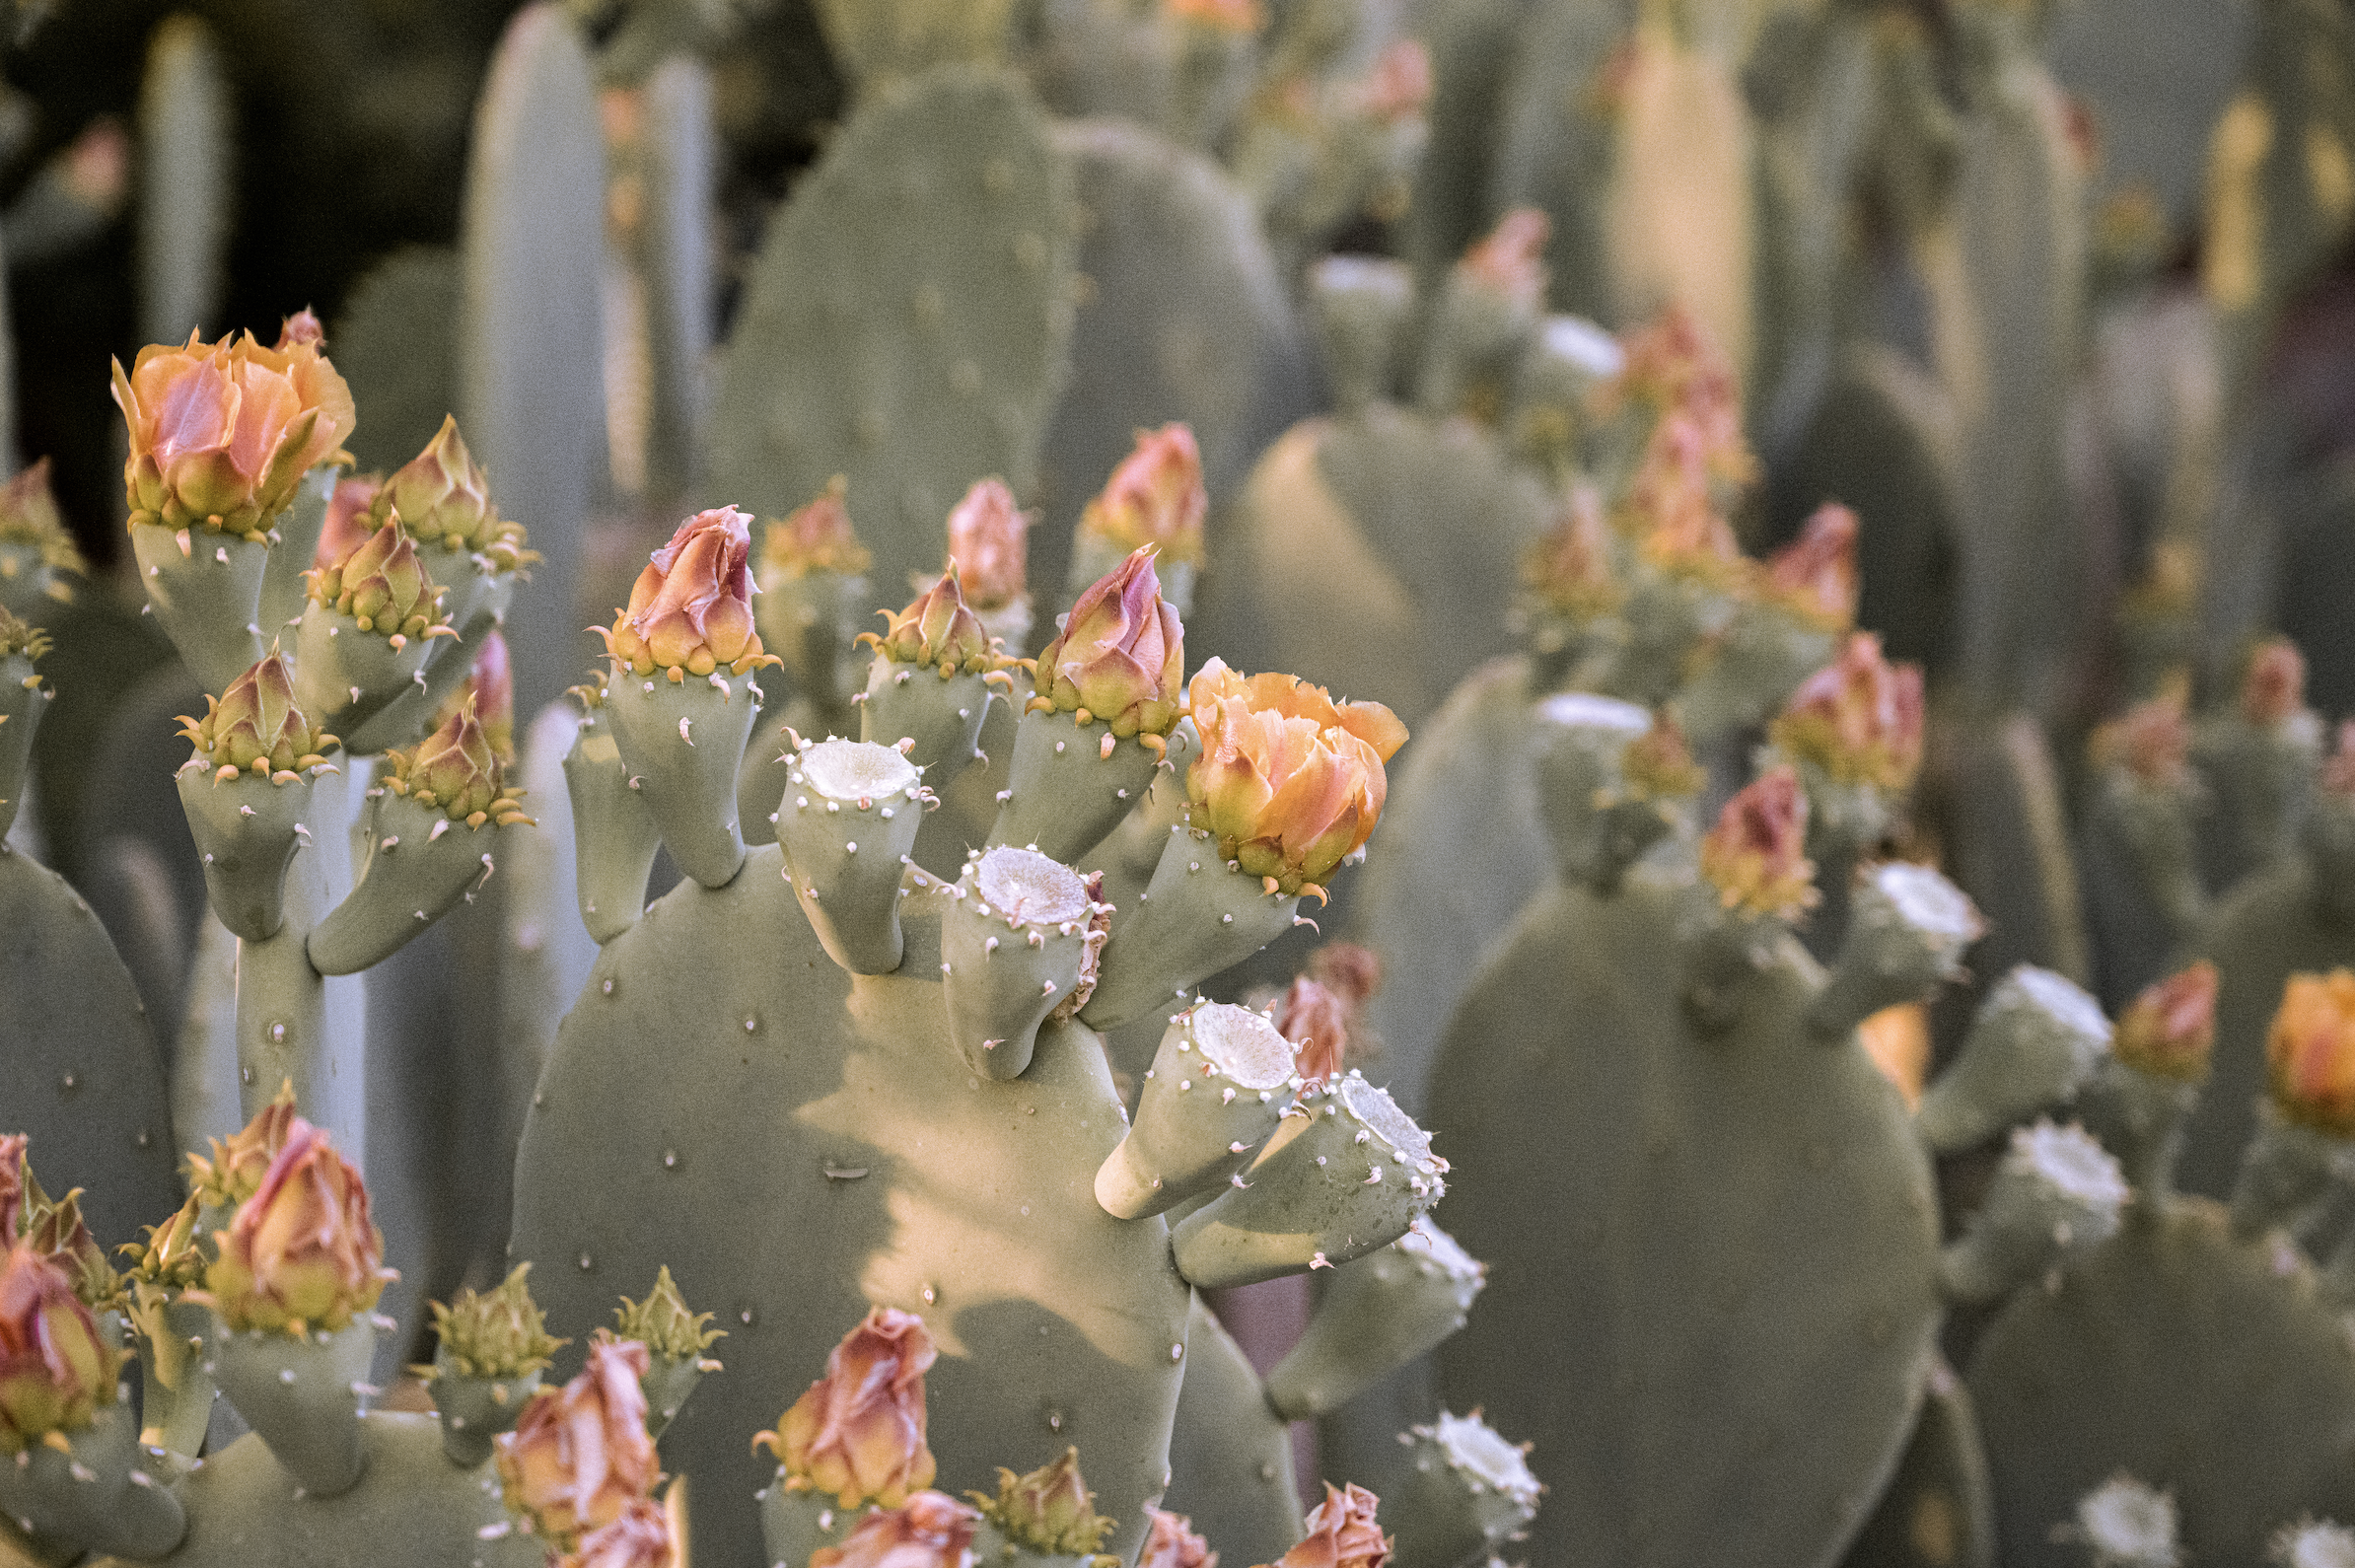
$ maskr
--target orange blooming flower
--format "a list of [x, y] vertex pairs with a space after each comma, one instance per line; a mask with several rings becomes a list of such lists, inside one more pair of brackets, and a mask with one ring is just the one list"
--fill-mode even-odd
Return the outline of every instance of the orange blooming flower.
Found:
[[1189, 426], [1173, 422], [1154, 432], [1137, 431], [1135, 450], [1124, 459], [1084, 512], [1079, 529], [1118, 549], [1132, 550], [1145, 545], [1158, 545], [1163, 558], [1174, 563], [1197, 563], [1203, 558], [1203, 537], [1208, 502], [1198, 448]]
[[557, 1558], [552, 1568], [675, 1568], [678, 1560], [670, 1518], [662, 1507], [644, 1498], [631, 1502], [615, 1520], [582, 1536], [577, 1551]]
[[560, 1390], [540, 1389], [525, 1406], [514, 1430], [498, 1436], [496, 1465], [506, 1505], [559, 1552], [587, 1546], [587, 1537], [628, 1516], [646, 1498], [661, 1475], [655, 1446], [646, 1429], [647, 1406], [641, 1384], [650, 1363], [644, 1344], [601, 1337], [592, 1343], [584, 1370]]
[[2128, 1065], [2155, 1076], [2196, 1083], [2207, 1078], [2215, 1033], [2215, 1015], [2219, 976], [2215, 964], [2203, 959], [2145, 989], [2119, 1018], [2112, 1042], [2116, 1056]]
[[1846, 630], [1853, 622], [1859, 594], [1855, 555], [1859, 523], [1853, 511], [1836, 503], [1824, 503], [1808, 522], [1800, 537], [1774, 555], [1764, 566], [1761, 584], [1763, 596], [1824, 630]]
[[1286, 894], [1321, 882], [1343, 859], [1364, 847], [1379, 818], [1388, 792], [1384, 765], [1408, 737], [1405, 727], [1386, 706], [1371, 702], [1334, 702], [1325, 689], [1277, 673], [1245, 677], [1214, 657], [1190, 682], [1187, 701], [1204, 748], [1188, 769], [1187, 788], [1194, 823], [1216, 835], [1220, 854], [1251, 875], [1272, 879]]
[[900, 1310], [878, 1307], [830, 1352], [826, 1372], [785, 1413], [776, 1431], [758, 1434], [753, 1445], [767, 1447], [783, 1461], [788, 1489], [813, 1489], [834, 1494], [845, 1508], [874, 1502], [893, 1509], [932, 1483], [937, 1465], [926, 1444], [927, 1417], [923, 1377], [938, 1355], [921, 1319]]
[[768, 661], [754, 625], [749, 598], [752, 591], [747, 565], [750, 547], [749, 516], [731, 507], [706, 510], [681, 524], [667, 546], [655, 551], [609, 632], [600, 627], [612, 658], [643, 676], [662, 668], [678, 680], [686, 674], [707, 676], [723, 665], [739, 675]]
[[846, 481], [838, 474], [822, 494], [791, 513], [785, 520], [769, 524], [764, 535], [761, 563], [764, 581], [793, 580], [815, 571], [850, 576], [866, 571], [873, 557], [856, 536], [845, 502]]
[[972, 1539], [981, 1516], [976, 1510], [942, 1493], [925, 1490], [910, 1495], [903, 1506], [869, 1512], [840, 1545], [821, 1548], [811, 1555], [810, 1568], [971, 1568], [974, 1558]]
[[1459, 272], [1465, 278], [1500, 295], [1521, 310], [1533, 314], [1542, 309], [1546, 282], [1543, 253], [1550, 236], [1550, 223], [1544, 212], [1534, 207], [1516, 207], [1506, 212], [1489, 234], [1473, 245], [1458, 262]]
[[2272, 1023], [2266, 1045], [2273, 1101], [2286, 1117], [2338, 1137], [2355, 1137], [2355, 973], [2340, 967], [2326, 975], [2295, 974], [2288, 980], [2281, 1006]]
[[2250, 725], [2268, 729], [2278, 726], [2304, 709], [2306, 663], [2298, 647], [2287, 637], [2272, 637], [2258, 644], [2250, 656], [2240, 694], [2242, 714]]
[[355, 1316], [373, 1309], [392, 1273], [381, 1266], [383, 1240], [370, 1218], [368, 1195], [357, 1171], [336, 1153], [325, 1133], [296, 1115], [287, 1127], [286, 1139], [251, 1197], [240, 1205], [206, 1278], [215, 1311], [233, 1329], [321, 1329], [331, 1332], [347, 1327]]
[[1036, 662], [1036, 701], [1061, 711], [1082, 711], [1107, 722], [1113, 736], [1168, 735], [1182, 711], [1183, 628], [1176, 609], [1161, 598], [1159, 578], [1153, 567], [1154, 545], [1136, 548], [1118, 567], [1083, 592]]
[[1150, 1524], [1148, 1538], [1138, 1560], [1137, 1568], [1216, 1568], [1219, 1553], [1210, 1549], [1205, 1538], [1191, 1531], [1189, 1518], [1148, 1506], [1146, 1510]]
[[207, 527], [257, 538], [289, 502], [305, 471], [337, 456], [357, 422], [350, 389], [321, 352], [317, 332], [301, 329], [298, 317], [277, 346], [264, 348], [250, 333], [207, 345], [193, 332], [185, 345], [151, 345], [141, 350], [128, 374], [115, 362], [112, 392], [129, 428], [130, 452], [125, 474], [133, 527], [148, 523], [174, 529]]
[[1891, 666], [1883, 658], [1878, 636], [1861, 632], [1850, 635], [1836, 659], [1801, 683], [1770, 728], [1770, 739], [1789, 755], [1812, 763], [1836, 782], [1867, 784], [1891, 791], [1909, 788], [1920, 769], [1923, 740], [1923, 683], [1920, 669], [1908, 664]]
[[993, 477], [975, 481], [948, 519], [949, 564], [956, 566], [968, 601], [980, 610], [994, 610], [1021, 598], [1027, 587], [1027, 534], [1035, 519], [1018, 509], [1012, 492], [1002, 480]]
[[1699, 854], [1700, 871], [1716, 890], [1724, 908], [1761, 915], [1790, 915], [1815, 903], [1818, 895], [1813, 886], [1814, 866], [1803, 854], [1809, 806], [1795, 769], [1786, 764], [1772, 768], [1728, 801], [1715, 827], [1702, 841]]
[[1378, 1497], [1355, 1483], [1339, 1489], [1327, 1482], [1325, 1499], [1306, 1518], [1307, 1534], [1280, 1559], [1277, 1568], [1382, 1568], [1394, 1546], [1392, 1538], [1382, 1533], [1376, 1519]]
[[99, 1407], [114, 1402], [121, 1352], [106, 1343], [88, 1308], [78, 1299], [66, 1271], [26, 1245], [15, 1245], [0, 1267], [0, 1453], [20, 1453], [49, 1434], [88, 1427]]

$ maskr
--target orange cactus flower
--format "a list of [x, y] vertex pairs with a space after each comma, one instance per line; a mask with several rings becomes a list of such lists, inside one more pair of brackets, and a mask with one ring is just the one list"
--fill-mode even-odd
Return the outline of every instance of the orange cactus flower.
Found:
[[2213, 1040], [2219, 976], [2215, 964], [2203, 959], [2146, 988], [2118, 1018], [2113, 1040], [2114, 1054], [2127, 1065], [2156, 1076], [2196, 1084], [2208, 1077]]
[[2267, 1054], [2271, 1092], [2276, 1106], [2290, 1119], [2338, 1137], [2355, 1137], [2355, 973], [2340, 967], [2325, 975], [2292, 974], [2268, 1034]]
[[1909, 664], [1891, 666], [1883, 657], [1877, 635], [1852, 633], [1833, 663], [1817, 672], [1798, 687], [1768, 731], [1775, 745], [1792, 757], [1810, 762], [1833, 780], [1897, 791], [1909, 788], [1920, 770], [1923, 743], [1923, 685], [1921, 670]]
[[1272, 879], [1286, 894], [1322, 882], [1341, 861], [1364, 847], [1379, 818], [1388, 792], [1384, 765], [1407, 739], [1406, 728], [1388, 708], [1373, 702], [1334, 702], [1324, 689], [1276, 673], [1246, 677], [1214, 657], [1192, 680], [1186, 696], [1204, 749], [1187, 770], [1190, 817], [1218, 840], [1220, 854], [1252, 875]]
[[613, 659], [643, 676], [663, 668], [677, 680], [688, 674], [706, 677], [724, 665], [737, 675], [773, 660], [764, 654], [749, 601], [752, 591], [747, 564], [750, 547], [749, 515], [724, 506], [703, 512], [681, 524], [666, 546], [654, 552], [609, 631], [599, 628]]
[[920, 1318], [897, 1309], [876, 1308], [829, 1354], [826, 1372], [785, 1413], [776, 1431], [757, 1435], [754, 1446], [769, 1448], [783, 1461], [788, 1489], [812, 1489], [834, 1494], [845, 1508], [873, 1502], [893, 1509], [932, 1483], [937, 1465], [926, 1444], [927, 1417], [923, 1378], [938, 1354]]
[[1819, 896], [1813, 885], [1814, 865], [1804, 855], [1808, 803], [1795, 769], [1786, 764], [1768, 770], [1727, 802], [1717, 824], [1701, 842], [1699, 867], [1725, 908], [1754, 915], [1789, 916], [1814, 904]]

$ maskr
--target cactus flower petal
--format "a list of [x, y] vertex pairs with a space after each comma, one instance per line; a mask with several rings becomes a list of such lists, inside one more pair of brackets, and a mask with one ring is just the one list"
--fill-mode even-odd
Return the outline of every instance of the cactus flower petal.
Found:
[[152, 345], [140, 351], [129, 374], [115, 366], [114, 394], [129, 429], [130, 454], [125, 472], [133, 525], [158, 524], [175, 530], [199, 526], [256, 536], [289, 502], [304, 471], [333, 457], [357, 424], [350, 390], [321, 353], [318, 337], [292, 330], [277, 346], [265, 348], [250, 333], [208, 345], [193, 333], [185, 345]]
[[1371, 1492], [1353, 1483], [1339, 1489], [1327, 1483], [1325, 1499], [1307, 1516], [1305, 1537], [1284, 1554], [1275, 1568], [1382, 1568], [1393, 1548], [1392, 1538], [1382, 1533], [1376, 1518], [1379, 1499]]
[[2339, 1137], [2355, 1137], [2355, 973], [2341, 967], [2325, 975], [2292, 974], [2268, 1033], [2267, 1054], [2271, 1092], [2276, 1106], [2291, 1120]]
[[659, 1476], [657, 1454], [646, 1429], [647, 1406], [640, 1383], [649, 1363], [646, 1348], [640, 1343], [601, 1338], [591, 1345], [585, 1369], [560, 1390], [542, 1390], [534, 1395], [513, 1431], [497, 1439], [497, 1469], [507, 1505], [559, 1551], [572, 1549], [583, 1537], [614, 1523], [646, 1498]]
[[971, 1568], [974, 1558], [972, 1539], [981, 1515], [966, 1505], [940, 1493], [926, 1490], [912, 1493], [903, 1505], [869, 1513], [840, 1545], [821, 1548], [811, 1555], [810, 1568]]
[[382, 1265], [383, 1238], [370, 1219], [368, 1194], [357, 1171], [335, 1151], [325, 1133], [296, 1115], [288, 1124], [285, 1141], [251, 1196], [242, 1203], [220, 1244], [220, 1255], [207, 1273], [207, 1288], [217, 1313], [232, 1328], [273, 1330], [311, 1326], [338, 1332], [374, 1307], [391, 1275]]
[[829, 1353], [826, 1373], [788, 1409], [775, 1432], [762, 1434], [754, 1441], [774, 1450], [784, 1463], [787, 1487], [834, 1493], [846, 1509], [874, 1502], [890, 1510], [922, 1493], [936, 1474], [935, 1461], [926, 1444], [924, 1374], [938, 1354], [921, 1319], [901, 1310], [878, 1307]]
[[644, 675], [660, 669], [706, 677], [723, 665], [740, 673], [767, 660], [754, 624], [749, 600], [752, 589], [747, 563], [750, 548], [749, 516], [731, 507], [707, 510], [681, 524], [669, 543], [654, 553], [633, 588], [628, 606], [617, 615], [608, 640], [614, 657]]

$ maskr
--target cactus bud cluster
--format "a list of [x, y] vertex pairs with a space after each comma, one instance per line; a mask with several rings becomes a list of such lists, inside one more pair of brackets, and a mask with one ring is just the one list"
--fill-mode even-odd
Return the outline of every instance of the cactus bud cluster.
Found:
[[399, 516], [392, 516], [340, 560], [311, 573], [311, 598], [317, 603], [352, 616], [362, 630], [375, 631], [391, 640], [454, 634], [442, 612], [445, 591], [431, 580]]
[[426, 1377], [449, 1375], [467, 1378], [510, 1379], [546, 1368], [555, 1350], [568, 1341], [547, 1334], [543, 1313], [530, 1295], [527, 1278], [531, 1264], [520, 1264], [500, 1285], [485, 1293], [463, 1286], [449, 1304], [430, 1304], [440, 1352], [435, 1365], [422, 1371]]
[[704, 511], [679, 525], [671, 541], [653, 554], [605, 640], [614, 660], [645, 676], [661, 668], [677, 680], [688, 674], [707, 677], [723, 666], [740, 675], [773, 660], [764, 653], [749, 600], [753, 591], [748, 569], [750, 518], [732, 507]]
[[477, 828], [491, 820], [502, 826], [529, 820], [515, 796], [506, 790], [504, 765], [476, 712], [477, 695], [468, 694], [460, 709], [416, 747], [387, 753], [392, 769], [385, 787], [425, 807], [440, 809], [450, 820]]
[[250, 333], [207, 345], [193, 332], [185, 345], [151, 345], [141, 350], [127, 376], [117, 360], [113, 368], [113, 394], [129, 429], [130, 455], [124, 471], [133, 527], [156, 524], [177, 531], [203, 527], [261, 540], [270, 522], [288, 505], [305, 471], [333, 458], [357, 424], [350, 391], [308, 331], [290, 330], [275, 348], [265, 348]]
[[324, 733], [297, 707], [293, 677], [283, 656], [274, 649], [231, 684], [219, 699], [206, 695], [207, 713], [201, 718], [180, 716], [181, 732], [220, 780], [245, 772], [283, 783], [293, 781], [300, 773], [326, 766], [326, 753], [338, 745], [337, 737]]

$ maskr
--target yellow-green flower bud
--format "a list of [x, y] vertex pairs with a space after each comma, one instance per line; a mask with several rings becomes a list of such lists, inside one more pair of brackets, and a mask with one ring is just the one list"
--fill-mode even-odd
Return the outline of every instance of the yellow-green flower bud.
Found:
[[238, 678], [218, 700], [207, 694], [207, 714], [200, 720], [181, 715], [181, 733], [214, 768], [275, 777], [324, 765], [324, 753], [337, 740], [312, 724], [295, 703], [292, 675], [282, 655], [274, 650]]
[[202, 1199], [193, 1192], [178, 1212], [162, 1224], [145, 1228], [145, 1242], [125, 1245], [118, 1249], [132, 1259], [126, 1277], [134, 1283], [174, 1290], [195, 1289], [202, 1281], [206, 1259], [199, 1244], [202, 1234], [199, 1223]]
[[880, 652], [901, 664], [938, 668], [944, 679], [958, 674], [986, 674], [1007, 667], [1013, 662], [1003, 656], [978, 617], [967, 606], [963, 595], [960, 570], [954, 562], [941, 578], [900, 611], [889, 617], [888, 630], [879, 638], [867, 633]]
[[714, 1315], [690, 1313], [666, 1264], [662, 1265], [655, 1285], [641, 1303], [624, 1298], [616, 1311], [617, 1338], [644, 1343], [653, 1356], [681, 1360], [696, 1358], [716, 1340], [726, 1335], [724, 1330], [705, 1327]]
[[[49, 460], [44, 457], [22, 470], [0, 488], [0, 580], [15, 579], [36, 566], [86, 576], [87, 564], [64, 524], [51, 492]], [[69, 593], [52, 579], [44, 591], [54, 598], [67, 598]]]
[[209, 1139], [210, 1156], [186, 1155], [190, 1190], [207, 1208], [230, 1209], [251, 1196], [287, 1140], [297, 1117], [292, 1080], [286, 1080], [277, 1095], [246, 1126], [227, 1140]]
[[431, 1303], [442, 1361], [423, 1372], [429, 1378], [444, 1371], [463, 1378], [515, 1379], [549, 1366], [553, 1351], [567, 1342], [546, 1333], [544, 1315], [532, 1298], [526, 1282], [530, 1263], [520, 1264], [499, 1286], [484, 1294], [463, 1287], [449, 1304]]
[[449, 629], [440, 616], [442, 591], [436, 587], [419, 558], [400, 518], [392, 517], [336, 565], [312, 573], [312, 598], [355, 618], [361, 629], [375, 631], [389, 638], [422, 636]]
[[469, 701], [431, 735], [408, 750], [388, 753], [393, 770], [387, 786], [422, 805], [440, 809], [452, 820], [477, 828], [490, 820], [504, 825], [526, 820], [515, 798], [505, 790], [504, 768]]
[[979, 1492], [966, 1493], [988, 1520], [1013, 1542], [1044, 1555], [1061, 1557], [1097, 1553], [1116, 1522], [1095, 1513], [1094, 1494], [1087, 1489], [1079, 1467], [1076, 1448], [1068, 1448], [1064, 1455], [1025, 1476], [1002, 1467], [998, 1471], [998, 1492], [995, 1498]]
[[453, 416], [446, 415], [444, 424], [419, 456], [392, 473], [372, 498], [369, 515], [379, 530], [396, 512], [413, 538], [420, 541], [443, 541], [455, 546], [468, 546], [498, 520], [489, 496], [487, 475], [471, 458]]
[[22, 1163], [18, 1174], [22, 1192], [17, 1243], [47, 1259], [66, 1276], [77, 1297], [94, 1312], [119, 1305], [123, 1283], [91, 1234], [79, 1207], [80, 1187], [68, 1191], [60, 1198], [51, 1200], [37, 1182], [28, 1163]]

